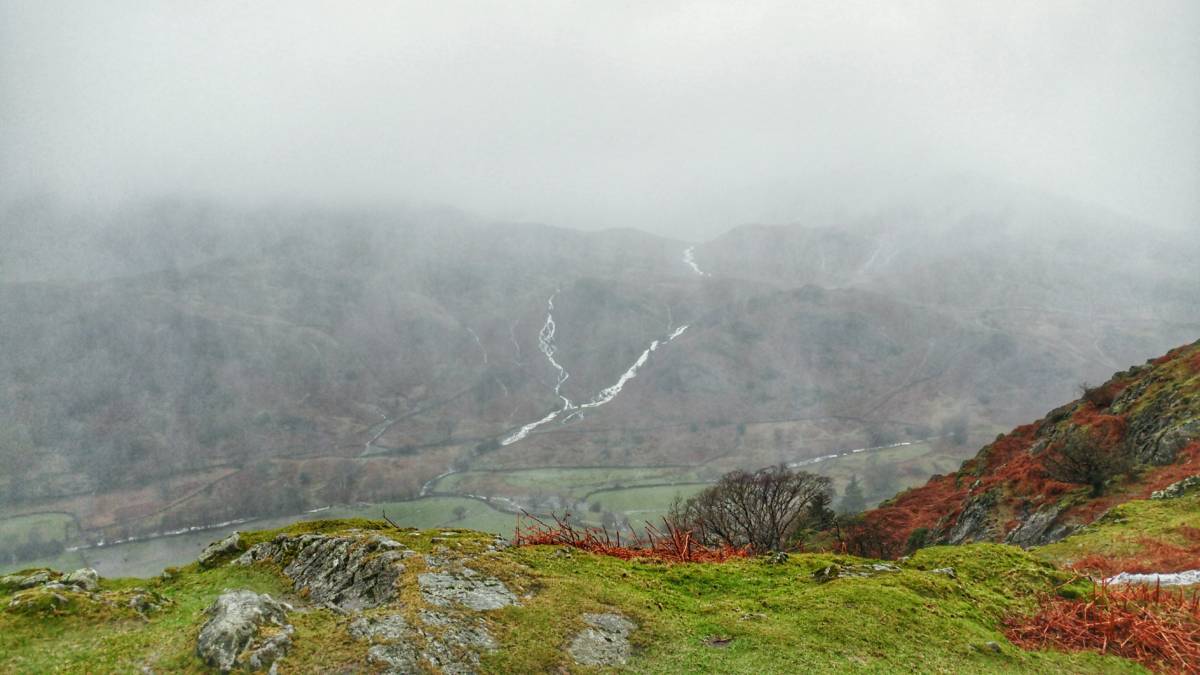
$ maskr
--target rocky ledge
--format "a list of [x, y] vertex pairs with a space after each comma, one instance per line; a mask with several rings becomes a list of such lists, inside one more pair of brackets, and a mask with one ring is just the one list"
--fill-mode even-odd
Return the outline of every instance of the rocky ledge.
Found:
[[[521, 605], [521, 599], [508, 583], [486, 571], [490, 559], [507, 544], [499, 537], [484, 545], [463, 548], [455, 542], [456, 532], [443, 532], [431, 539], [432, 549], [422, 554], [400, 540], [419, 533], [402, 531], [388, 533], [354, 529], [334, 534], [282, 534], [250, 546], [236, 533], [207, 547], [198, 561], [203, 569], [219, 566], [262, 566], [279, 571], [290, 583], [295, 596], [286, 602], [245, 589], [228, 589], [206, 611], [207, 620], [197, 640], [197, 654], [209, 665], [223, 672], [284, 668], [297, 636], [289, 617], [300, 611], [329, 610], [344, 618], [338, 627], [363, 647], [366, 662], [386, 673], [436, 672], [461, 675], [478, 671], [481, 655], [500, 649], [489, 618], [492, 613]], [[564, 649], [582, 666], [620, 666], [633, 654], [628, 638], [637, 625], [620, 614], [585, 614], [580, 617], [585, 626]]]
[[35, 569], [0, 577], [0, 591], [16, 591], [2, 611], [31, 615], [89, 615], [104, 614], [116, 616], [143, 617], [162, 608], [168, 601], [155, 591], [140, 587], [124, 588], [117, 590], [101, 590], [98, 572], [89, 568], [82, 568], [66, 574], [47, 569]]

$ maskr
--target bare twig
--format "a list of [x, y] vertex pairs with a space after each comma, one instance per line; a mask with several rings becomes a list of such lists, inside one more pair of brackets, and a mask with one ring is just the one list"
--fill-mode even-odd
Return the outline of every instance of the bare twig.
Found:
[[383, 509], [382, 514], [383, 519], [394, 528], [398, 529], [402, 529], [400, 526], [389, 518], [388, 517]]

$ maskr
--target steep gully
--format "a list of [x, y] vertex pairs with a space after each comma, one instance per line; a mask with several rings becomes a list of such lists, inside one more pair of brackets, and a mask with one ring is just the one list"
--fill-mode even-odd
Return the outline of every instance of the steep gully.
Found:
[[564, 422], [582, 414], [584, 410], [600, 407], [614, 400], [620, 393], [629, 380], [633, 379], [648, 360], [651, 353], [657, 350], [659, 346], [669, 343], [684, 333], [689, 328], [686, 324], [674, 329], [665, 339], [652, 341], [630, 367], [620, 375], [616, 383], [603, 389], [585, 403], [579, 404], [573, 403], [562, 391], [563, 384], [569, 379], [569, 372], [555, 357], [557, 346], [555, 339], [557, 327], [553, 315], [556, 292], [547, 300], [547, 318], [538, 336], [538, 347], [556, 373], [554, 389], [555, 396], [561, 401], [561, 405], [542, 418], [526, 424], [500, 442], [503, 447], [524, 439], [533, 431], [565, 414]]
[[[554, 301], [558, 294], [557, 290], [547, 299], [547, 318], [538, 334], [538, 348], [555, 372], [554, 395], [562, 402], [559, 406], [540, 419], [527, 423], [501, 441], [500, 446], [507, 446], [522, 440], [535, 430], [566, 414], [563, 423], [582, 414], [584, 410], [600, 407], [614, 400], [628, 383], [647, 362], [651, 353], [682, 335], [689, 328], [687, 324], [672, 329], [670, 318], [668, 324], [669, 333], [664, 339], [652, 341], [631, 366], [622, 373], [614, 384], [603, 389], [586, 403], [574, 404], [562, 391], [563, 384], [569, 379], [569, 372], [555, 357], [557, 346], [555, 340], [557, 325], [554, 319]], [[444, 478], [455, 473], [455, 469], [451, 468], [422, 484], [419, 496], [424, 497], [432, 494], [434, 485]], [[694, 247], [688, 247], [683, 253], [683, 262], [700, 276], [710, 276], [697, 266], [694, 256]], [[515, 333], [516, 322], [510, 325], [510, 336], [517, 355], [516, 362], [520, 365], [520, 346]], [[381, 432], [367, 444], [367, 449], [377, 439]]]
[[708, 273], [703, 271], [698, 265], [695, 260], [695, 247], [691, 246], [684, 250], [683, 255], [683, 262], [687, 265], [699, 276], [712, 276]]

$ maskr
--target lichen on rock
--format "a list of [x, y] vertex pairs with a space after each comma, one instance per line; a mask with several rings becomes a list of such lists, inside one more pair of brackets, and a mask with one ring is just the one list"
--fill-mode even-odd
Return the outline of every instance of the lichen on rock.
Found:
[[95, 569], [89, 568], [80, 568], [66, 575], [62, 579], [62, 583], [78, 587], [86, 591], [96, 591], [99, 586], [99, 576]]
[[824, 583], [840, 578], [867, 578], [883, 574], [900, 572], [902, 568], [890, 563], [880, 562], [876, 563], [870, 563], [846, 565], [835, 563], [816, 570], [812, 575], [817, 582]]
[[395, 583], [405, 569], [402, 561], [414, 554], [407, 547], [391, 539], [378, 535], [364, 536], [352, 534], [345, 536], [332, 536], [316, 534], [305, 534], [300, 536], [280, 535], [273, 540], [255, 545], [234, 562], [242, 566], [267, 561], [282, 565], [284, 574], [291, 579], [296, 590], [304, 593], [314, 603], [331, 605], [343, 611], [352, 611], [377, 607], [391, 600], [395, 595]]
[[1151, 494], [1151, 499], [1155, 500], [1170, 499], [1175, 499], [1183, 496], [1193, 490], [1200, 490], [1200, 475], [1193, 475], [1176, 482], [1166, 487], [1161, 490], [1155, 491]]
[[495, 610], [518, 603], [515, 595], [498, 579], [481, 575], [470, 568], [463, 568], [459, 571], [431, 572], [422, 573], [417, 577], [423, 598], [428, 604], [440, 607], [459, 605], [478, 611]]
[[1057, 522], [1059, 516], [1065, 509], [1065, 505], [1054, 503], [1045, 505], [1020, 520], [1019, 524], [1006, 535], [1005, 542], [1027, 548], [1054, 542], [1067, 536], [1075, 530], [1076, 526]]
[[632, 654], [632, 648], [628, 637], [638, 626], [622, 615], [615, 613], [586, 613], [582, 617], [586, 627], [577, 634], [568, 648], [568, 652], [577, 663], [588, 666], [621, 666], [627, 664]]
[[223, 592], [205, 611], [208, 618], [200, 632], [197, 643], [197, 654], [207, 664], [223, 672], [228, 672], [236, 668], [254, 671], [268, 668], [290, 649], [293, 629], [286, 619], [291, 607], [266, 595], [247, 590]]
[[210, 543], [202, 552], [198, 558], [198, 563], [204, 567], [212, 566], [223, 557], [241, 551], [244, 547], [240, 533], [235, 531], [225, 538], [215, 542]]
[[423, 654], [426, 661], [442, 672], [451, 675], [465, 675], [475, 672], [479, 664], [479, 654], [496, 650], [499, 646], [479, 616], [464, 616], [421, 609], [420, 615], [421, 623], [428, 627], [420, 631], [427, 641]]

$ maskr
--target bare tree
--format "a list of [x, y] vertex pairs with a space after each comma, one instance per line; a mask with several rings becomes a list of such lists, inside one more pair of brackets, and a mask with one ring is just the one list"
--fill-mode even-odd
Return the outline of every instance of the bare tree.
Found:
[[1130, 460], [1119, 443], [1110, 443], [1093, 438], [1088, 435], [1076, 435], [1068, 438], [1059, 446], [1048, 451], [1044, 463], [1046, 472], [1050, 477], [1064, 482], [1090, 485], [1092, 496], [1098, 496], [1104, 493], [1108, 480], [1128, 470], [1131, 464]]
[[676, 523], [691, 528], [704, 543], [737, 546], [749, 545], [756, 551], [780, 550], [785, 547], [814, 499], [829, 492], [829, 479], [804, 472], [789, 470], [783, 464], [751, 473], [740, 470], [725, 474], [717, 483], [682, 503], [676, 503], [670, 516]]

